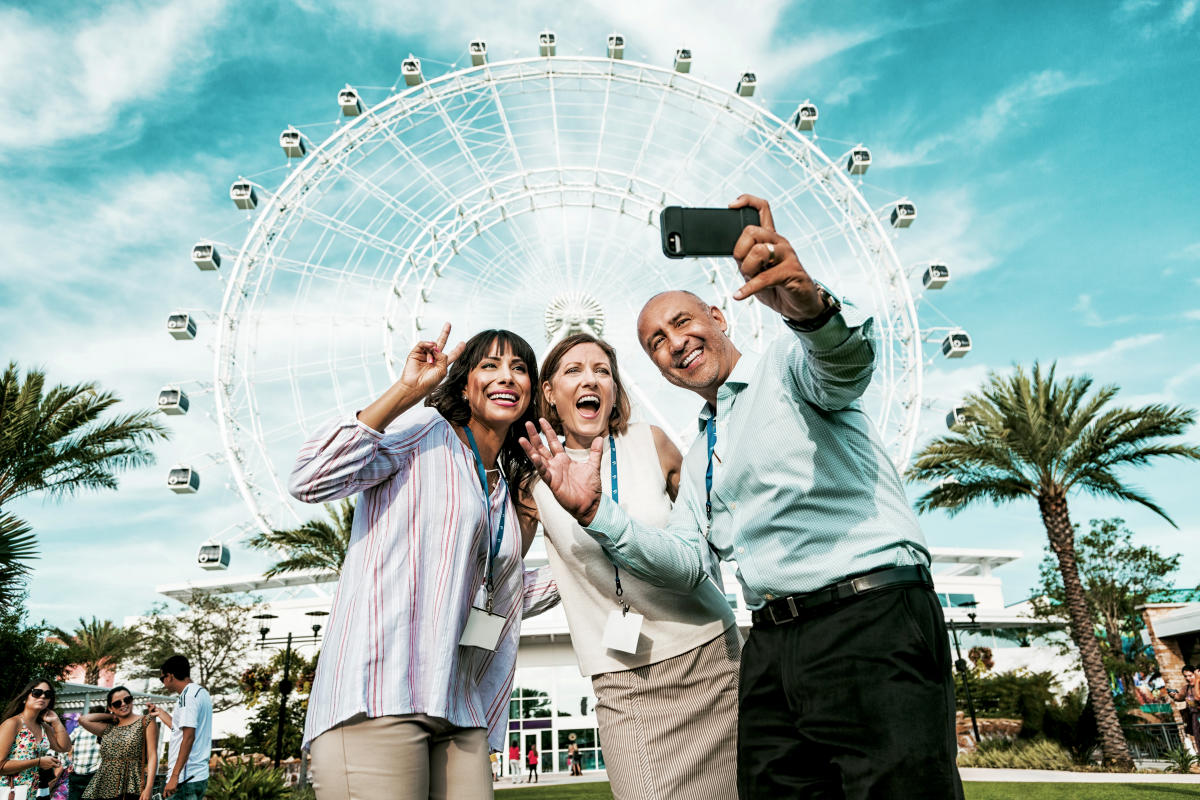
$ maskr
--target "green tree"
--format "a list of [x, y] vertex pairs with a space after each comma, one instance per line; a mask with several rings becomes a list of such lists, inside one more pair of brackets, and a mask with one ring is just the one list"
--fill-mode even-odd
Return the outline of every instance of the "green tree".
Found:
[[1122, 480], [1118, 472], [1124, 467], [1143, 466], [1163, 456], [1200, 460], [1200, 447], [1169, 441], [1185, 432], [1195, 421], [1195, 411], [1156, 403], [1138, 408], [1111, 407], [1119, 388], [1108, 385], [1093, 391], [1093, 380], [1086, 376], [1056, 380], [1055, 365], [1045, 371], [1036, 363], [1031, 373], [1018, 366], [1011, 375], [991, 374], [983, 387], [963, 402], [970, 423], [927, 444], [917, 456], [906, 477], [932, 485], [915, 503], [920, 513], [942, 508], [953, 515], [979, 501], [990, 501], [997, 505], [1023, 499], [1036, 499], [1053, 554], [1057, 558], [1071, 637], [1078, 650], [1098, 722], [1104, 760], [1121, 766], [1132, 767], [1095, 632], [1092, 615], [1080, 577], [1067, 495], [1079, 492], [1142, 504], [1174, 525], [1169, 516], [1142, 490]]
[[116, 626], [110, 620], [100, 621], [94, 617], [89, 622], [80, 616], [78, 625], [72, 633], [60, 628], [54, 628], [53, 633], [66, 647], [72, 664], [84, 666], [85, 682], [94, 685], [98, 683], [102, 669], [115, 669], [130, 653], [138, 642], [137, 631]]
[[24, 603], [25, 593], [18, 593], [13, 604], [0, 606], [0, 697], [6, 702], [17, 694], [28, 682], [36, 677], [57, 680], [71, 663], [66, 647], [49, 639], [51, 629], [44, 624], [29, 624]]
[[149, 410], [105, 418], [106, 414], [121, 401], [114, 393], [98, 391], [95, 382], [47, 388], [44, 371], [29, 370], [22, 381], [15, 362], [11, 362], [0, 377], [0, 576], [0, 592], [20, 591], [16, 584], [28, 572], [27, 560], [36, 557], [35, 541], [29, 527], [11, 512], [2, 510], [5, 505], [24, 496], [40, 493], [57, 500], [83, 490], [117, 488], [116, 472], [153, 463], [151, 444], [170, 435]]
[[249, 541], [250, 546], [257, 549], [287, 553], [286, 557], [275, 564], [264, 573], [266, 577], [272, 577], [279, 574], [305, 570], [321, 570], [340, 574], [350, 540], [354, 510], [354, 504], [350, 499], [345, 499], [336, 504], [326, 504], [326, 510], [329, 520], [318, 519], [307, 522], [297, 528], [260, 533]]
[[[1150, 666], [1148, 660], [1138, 657], [1138, 649], [1128, 653], [1122, 644], [1125, 638], [1138, 639], [1143, 622], [1137, 607], [1144, 604], [1156, 592], [1171, 588], [1171, 577], [1179, 568], [1180, 555], [1164, 556], [1154, 547], [1134, 544], [1132, 532], [1125, 527], [1121, 518], [1090, 521], [1091, 530], [1076, 537], [1075, 553], [1084, 593], [1093, 615], [1093, 625], [1105, 632], [1100, 644], [1107, 668], [1122, 676]], [[1034, 602], [1035, 614], [1044, 618], [1060, 616], [1066, 595], [1054, 552], [1048, 547], [1040, 568], [1040, 597]]]
[[[239, 753], [257, 753], [274, 757], [279, 715], [279, 683], [283, 677], [285, 653], [279, 650], [265, 663], [252, 666], [243, 672], [240, 682], [242, 696], [246, 705], [257, 710], [249, 723], [246, 736], [227, 738], [225, 745]], [[291, 654], [289, 673], [293, 686], [284, 718], [283, 758], [299, 757], [309, 694], [314, 680], [318, 655], [309, 658], [293, 650]]]
[[191, 679], [205, 688], [212, 697], [214, 712], [236, 706], [240, 700], [241, 667], [253, 644], [248, 624], [260, 605], [256, 600], [245, 600], [197, 590], [190, 597], [183, 612], [173, 615], [165, 603], [156, 604], [138, 627], [139, 641], [136, 656], [144, 669], [144, 674], [157, 677], [160, 665], [170, 656], [178, 653], [187, 657], [191, 666]]

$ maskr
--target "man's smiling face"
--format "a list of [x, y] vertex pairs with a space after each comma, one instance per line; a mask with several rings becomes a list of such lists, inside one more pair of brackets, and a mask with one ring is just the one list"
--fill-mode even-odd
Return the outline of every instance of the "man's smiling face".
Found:
[[735, 365], [739, 354], [725, 333], [726, 323], [719, 309], [706, 305], [697, 297], [687, 292], [671, 291], [657, 295], [647, 302], [638, 317], [637, 329], [640, 343], [665, 378], [673, 384], [697, 392], [708, 399], [726, 379]]

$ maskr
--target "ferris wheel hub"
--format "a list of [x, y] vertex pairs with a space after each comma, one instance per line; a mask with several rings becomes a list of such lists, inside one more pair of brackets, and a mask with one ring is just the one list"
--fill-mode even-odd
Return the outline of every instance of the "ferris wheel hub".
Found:
[[597, 337], [602, 336], [604, 330], [605, 314], [598, 300], [587, 292], [576, 291], [559, 294], [549, 303], [545, 312], [545, 332], [547, 343], [551, 343], [576, 333], [588, 333]]

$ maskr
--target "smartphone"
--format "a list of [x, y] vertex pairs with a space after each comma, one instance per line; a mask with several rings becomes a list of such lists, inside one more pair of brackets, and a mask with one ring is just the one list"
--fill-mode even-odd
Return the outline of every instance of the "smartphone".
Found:
[[700, 208], [671, 206], [663, 209], [660, 215], [660, 224], [663, 254], [670, 258], [678, 258], [702, 256], [731, 256], [735, 245], [745, 226], [761, 224], [757, 209], [746, 207], [734, 209], [724, 208]]

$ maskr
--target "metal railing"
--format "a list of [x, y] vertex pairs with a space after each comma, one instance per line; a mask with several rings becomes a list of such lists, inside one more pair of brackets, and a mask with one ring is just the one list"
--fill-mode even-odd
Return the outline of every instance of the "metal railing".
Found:
[[1175, 723], [1155, 723], [1151, 724], [1137, 724], [1125, 726], [1126, 739], [1132, 756], [1135, 760], [1165, 760], [1167, 752], [1183, 746], [1180, 734], [1180, 726]]

